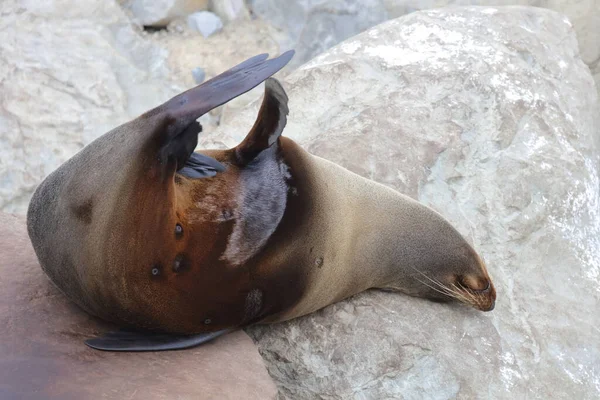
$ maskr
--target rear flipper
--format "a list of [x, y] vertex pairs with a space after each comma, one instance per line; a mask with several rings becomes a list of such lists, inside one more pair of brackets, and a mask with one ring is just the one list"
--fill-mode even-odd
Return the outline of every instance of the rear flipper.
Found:
[[232, 331], [227, 329], [214, 332], [191, 335], [183, 335], [127, 330], [124, 329], [119, 331], [109, 332], [102, 336], [86, 340], [85, 344], [94, 349], [106, 351], [133, 352], [162, 351], [186, 349], [197, 346]]

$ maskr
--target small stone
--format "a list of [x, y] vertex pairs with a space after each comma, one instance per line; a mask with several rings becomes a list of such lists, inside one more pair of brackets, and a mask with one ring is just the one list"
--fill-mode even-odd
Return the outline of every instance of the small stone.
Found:
[[221, 30], [223, 26], [221, 19], [215, 14], [211, 12], [206, 11], [202, 11], [191, 14], [187, 18], [187, 23], [190, 28], [199, 32], [206, 38], [217, 32]]
[[245, 18], [249, 18], [249, 13], [246, 7], [244, 0], [213, 0], [211, 3], [211, 10], [226, 22], [229, 22], [238, 19]]
[[197, 83], [195, 84], [200, 84], [205, 81], [206, 73], [203, 68], [199, 67], [197, 67], [192, 70], [192, 74], [195, 82]]

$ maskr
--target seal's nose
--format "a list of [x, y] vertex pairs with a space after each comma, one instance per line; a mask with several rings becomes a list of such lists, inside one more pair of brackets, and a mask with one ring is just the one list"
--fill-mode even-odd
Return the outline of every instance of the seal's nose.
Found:
[[491, 289], [491, 282], [488, 278], [484, 277], [471, 275], [467, 275], [459, 279], [460, 284], [474, 292], [479, 293], [485, 293]]
[[471, 275], [466, 275], [458, 278], [458, 283], [466, 290], [472, 294], [475, 301], [472, 305], [479, 310], [486, 312], [491, 311], [495, 308], [496, 292], [494, 286], [489, 277], [475, 274]]
[[482, 309], [482, 311], [487, 312], [492, 311], [495, 307], [495, 299], [492, 299], [492, 300], [488, 308]]

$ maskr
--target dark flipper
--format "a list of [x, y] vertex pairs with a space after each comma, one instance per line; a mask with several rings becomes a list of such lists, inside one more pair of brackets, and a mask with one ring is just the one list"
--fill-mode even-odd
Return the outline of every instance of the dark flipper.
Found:
[[188, 335], [180, 335], [138, 331], [124, 330], [109, 332], [103, 336], [86, 340], [85, 344], [92, 348], [105, 351], [134, 352], [162, 351], [186, 349], [197, 346], [223, 335], [231, 331], [229, 328], [224, 330], [204, 334]]
[[[189, 165], [188, 160], [196, 146], [201, 128], [196, 120], [211, 110], [252, 89], [283, 68], [294, 55], [294, 51], [289, 51], [273, 59], [267, 59], [268, 55], [262, 54], [251, 58], [200, 85], [180, 94], [158, 107], [145, 114], [146, 118], [158, 115], [164, 119], [164, 124], [159, 124], [153, 136], [159, 145], [158, 159], [161, 163], [167, 161], [164, 165], [172, 165], [170, 160], [174, 160], [177, 169], [182, 175], [192, 178], [202, 178], [214, 176], [219, 170], [210, 166]], [[205, 162], [210, 158], [203, 155]]]
[[268, 78], [265, 83], [265, 92], [262, 103], [256, 122], [246, 137], [236, 148], [237, 160], [239, 164], [244, 165], [255, 159], [260, 153], [275, 144], [285, 128], [289, 111], [288, 106], [288, 98], [281, 84], [274, 78]]
[[288, 51], [273, 59], [266, 59], [268, 55], [264, 54], [251, 58], [194, 88], [187, 90], [145, 114], [147, 116], [162, 114], [172, 119], [165, 133], [168, 141], [178, 136], [194, 121], [211, 110], [249, 91], [283, 68], [293, 57], [295, 51]]
[[204, 178], [215, 176], [218, 172], [222, 172], [226, 169], [222, 164], [212, 158], [199, 153], [192, 153], [186, 161], [184, 166], [178, 173], [189, 178], [195, 179]]
[[170, 113], [176, 119], [179, 126], [185, 127], [209, 111], [252, 89], [283, 68], [293, 57], [295, 51], [288, 51], [278, 57], [267, 60], [265, 54], [253, 57], [223, 73], [173, 98], [159, 107], [158, 110]]

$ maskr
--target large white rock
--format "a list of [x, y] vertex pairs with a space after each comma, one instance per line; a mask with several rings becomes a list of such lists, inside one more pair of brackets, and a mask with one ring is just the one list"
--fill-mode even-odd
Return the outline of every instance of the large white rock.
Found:
[[209, 4], [209, 0], [118, 0], [124, 7], [130, 10], [138, 23], [145, 26], [165, 26], [170, 22], [177, 18], [183, 18], [190, 14], [207, 9]]
[[[250, 329], [284, 398], [296, 399], [490, 399], [595, 399], [600, 397], [600, 207], [599, 145], [596, 127], [598, 101], [591, 74], [579, 55], [571, 24], [560, 14], [539, 8], [501, 7], [443, 9], [416, 13], [383, 24], [345, 42], [289, 75], [283, 83], [290, 95], [290, 114], [285, 132], [312, 152], [341, 164], [362, 175], [391, 186], [435, 208], [453, 222], [484, 256], [499, 293], [495, 311], [488, 313], [382, 292], [367, 292], [306, 317], [276, 325]], [[257, 102], [224, 125], [214, 136], [206, 137], [202, 145], [231, 146], [239, 142], [252, 125], [259, 106]]]
[[470, 5], [498, 6], [507, 5], [521, 5], [547, 8], [565, 14], [571, 21], [576, 32], [582, 60], [596, 73], [600, 73], [600, 0], [580, 0], [576, 1], [564, 0], [383, 0], [383, 6], [392, 18], [398, 17], [410, 12], [449, 5], [455, 5], [459, 6]]
[[249, 0], [253, 13], [273, 24], [279, 31], [271, 33], [278, 38], [282, 48], [297, 48], [298, 54], [294, 61], [294, 65], [300, 65], [334, 45], [375, 25], [391, 18], [396, 18], [411, 12], [452, 5], [481, 5], [490, 6], [513, 5], [528, 5], [551, 9], [566, 14], [573, 23], [579, 42], [582, 59], [587, 63], [597, 77], [596, 83], [600, 83], [600, 0], [580, 0], [576, 1], [562, 0], [286, 0], [284, 8], [280, 0]]
[[24, 1], [3, 0], [0, 6], [0, 112], [0, 209], [23, 214], [26, 210], [29, 197], [42, 179], [84, 146], [103, 133], [153, 107], [184, 88], [171, 82], [167, 65], [167, 51], [141, 38], [117, 4], [110, 1], [99, 0], [82, 2], [74, 0]]

